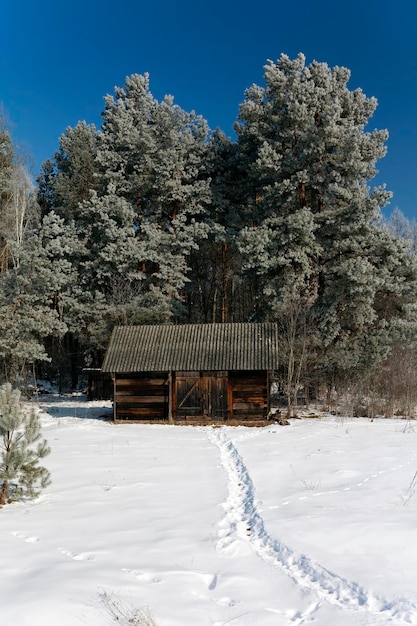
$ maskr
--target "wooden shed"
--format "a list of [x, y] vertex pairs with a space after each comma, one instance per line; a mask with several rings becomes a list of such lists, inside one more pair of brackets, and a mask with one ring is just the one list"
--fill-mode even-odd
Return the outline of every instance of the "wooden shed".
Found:
[[194, 422], [231, 421], [245, 422], [267, 419], [270, 406], [270, 383], [272, 371], [278, 367], [278, 330], [276, 325], [271, 323], [216, 323], [212, 324], [128, 326], [114, 328], [101, 371], [112, 376], [114, 388], [114, 421]]

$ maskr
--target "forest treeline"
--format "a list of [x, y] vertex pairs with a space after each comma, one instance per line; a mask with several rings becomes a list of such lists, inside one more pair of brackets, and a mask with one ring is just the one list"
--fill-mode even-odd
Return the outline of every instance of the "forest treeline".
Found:
[[211, 131], [203, 117], [180, 108], [169, 95], [159, 102], [151, 93], [148, 74], [131, 76], [104, 99], [101, 128], [83, 122], [68, 128], [59, 139], [59, 150], [44, 164], [34, 186], [4, 124], [0, 124], [0, 359], [2, 380], [25, 381], [30, 373], [60, 381], [61, 388], [78, 388], [83, 367], [99, 367], [113, 326], [127, 324], [277, 321], [282, 334], [282, 364], [277, 374], [291, 409], [300, 391], [311, 396], [324, 389], [327, 393], [358, 389], [357, 398], [379, 396], [392, 408], [399, 397], [411, 407], [414, 401], [417, 285], [416, 228], [397, 209], [388, 222], [381, 220], [381, 211], [392, 195], [382, 186], [372, 186], [378, 160], [385, 156], [388, 132], [369, 128], [377, 101], [348, 86], [350, 70], [316, 62], [307, 65], [303, 54], [292, 60], [285, 55], [265, 66], [264, 85], [247, 88], [235, 126], [236, 138], [231, 140], [219, 129]]

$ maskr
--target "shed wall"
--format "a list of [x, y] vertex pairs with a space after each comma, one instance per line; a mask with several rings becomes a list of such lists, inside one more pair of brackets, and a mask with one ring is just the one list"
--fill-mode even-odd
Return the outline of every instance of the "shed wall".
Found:
[[269, 411], [269, 377], [267, 371], [213, 372], [176, 372], [172, 376], [168, 373], [148, 374], [120, 374], [115, 377], [114, 410], [115, 421], [169, 421], [172, 416], [172, 421], [213, 421], [226, 422], [231, 419], [243, 422], [266, 419]]
[[116, 376], [115, 381], [114, 405], [115, 409], [115, 421], [121, 421], [125, 420], [134, 421], [167, 421], [169, 413], [169, 378], [167, 373], [159, 374], [121, 374]]
[[268, 372], [263, 371], [245, 372], [230, 372], [230, 384], [232, 400], [232, 418], [239, 421], [248, 421], [266, 419], [269, 411], [269, 379]]

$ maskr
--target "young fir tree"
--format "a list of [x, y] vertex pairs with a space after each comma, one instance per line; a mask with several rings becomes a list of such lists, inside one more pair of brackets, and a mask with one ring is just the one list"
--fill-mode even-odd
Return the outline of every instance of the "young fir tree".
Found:
[[28, 497], [32, 498], [38, 496], [41, 490], [50, 484], [50, 472], [39, 464], [41, 460], [51, 452], [45, 440], [41, 440], [41, 427], [39, 418], [33, 410], [29, 415], [25, 413], [20, 400], [20, 390], [12, 388], [11, 383], [0, 386], [0, 506], [23, 497]]
[[[239, 243], [245, 270], [257, 280], [261, 287], [260, 307], [264, 316], [278, 319], [297, 303], [299, 308], [315, 311], [312, 317], [323, 350], [320, 365], [327, 378], [339, 371], [363, 372], [386, 353], [390, 345], [391, 327], [399, 318], [406, 324], [409, 305], [415, 285], [415, 270], [397, 247], [396, 270], [390, 260], [391, 241], [382, 236], [377, 224], [381, 209], [391, 195], [382, 188], [369, 189], [369, 182], [376, 173], [375, 164], [385, 153], [386, 131], [365, 130], [376, 106], [376, 100], [365, 96], [360, 89], [352, 91], [346, 86], [351, 73], [345, 68], [329, 68], [327, 64], [314, 62], [307, 66], [301, 53], [294, 61], [283, 54], [276, 63], [268, 62], [265, 73], [266, 87], [254, 86], [247, 90], [236, 129], [243, 166], [247, 169], [247, 210], [251, 211], [251, 223], [242, 231]], [[388, 311], [379, 304], [389, 291], [396, 300], [396, 307]], [[395, 293], [395, 271], [404, 276]]]

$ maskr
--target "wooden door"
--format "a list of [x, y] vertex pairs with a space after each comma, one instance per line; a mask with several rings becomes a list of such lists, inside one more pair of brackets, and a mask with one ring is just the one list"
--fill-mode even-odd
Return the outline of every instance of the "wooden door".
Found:
[[185, 419], [193, 417], [203, 419], [226, 419], [228, 415], [228, 381], [227, 372], [181, 372], [176, 374], [175, 381], [175, 395], [176, 397], [175, 416], [180, 419]]

